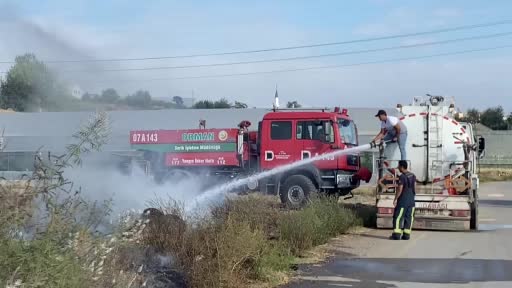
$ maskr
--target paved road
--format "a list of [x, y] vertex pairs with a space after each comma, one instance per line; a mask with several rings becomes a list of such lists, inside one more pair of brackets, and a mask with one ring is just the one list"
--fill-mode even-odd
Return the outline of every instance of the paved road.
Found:
[[414, 231], [411, 241], [392, 241], [387, 239], [390, 232], [386, 230], [370, 230], [359, 236], [350, 236], [342, 240], [337, 255], [322, 265], [300, 267], [298, 280], [285, 286], [291, 288], [314, 287], [341, 287], [374, 288], [408, 287], [412, 288], [463, 287], [512, 287], [512, 192], [509, 192], [512, 182], [482, 184], [480, 192], [480, 232], [448, 232]]

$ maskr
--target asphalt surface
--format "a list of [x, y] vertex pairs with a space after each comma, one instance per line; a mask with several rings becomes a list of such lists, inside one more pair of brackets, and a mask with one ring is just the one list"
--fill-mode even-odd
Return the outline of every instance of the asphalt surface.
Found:
[[368, 230], [359, 235], [345, 237], [337, 244], [335, 255], [324, 264], [300, 267], [297, 279], [285, 286], [291, 288], [314, 287], [341, 287], [374, 288], [406, 287], [410, 288], [465, 287], [512, 287], [512, 192], [508, 192], [512, 186], [512, 182], [483, 183], [480, 192], [480, 231], [463, 232], [414, 231], [410, 241], [397, 241], [387, 240], [391, 230]]

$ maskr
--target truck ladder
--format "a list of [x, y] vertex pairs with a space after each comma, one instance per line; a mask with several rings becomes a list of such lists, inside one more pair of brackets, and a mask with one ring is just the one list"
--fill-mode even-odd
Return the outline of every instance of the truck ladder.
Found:
[[[443, 123], [444, 123], [442, 106], [430, 106], [429, 112], [427, 115], [428, 126], [427, 133], [427, 154], [428, 152], [427, 162], [430, 169], [430, 180], [435, 181], [444, 180], [443, 161], [444, 160], [443, 153], [442, 141], [443, 133]], [[435, 185], [431, 185], [432, 189], [432, 194], [434, 189]]]

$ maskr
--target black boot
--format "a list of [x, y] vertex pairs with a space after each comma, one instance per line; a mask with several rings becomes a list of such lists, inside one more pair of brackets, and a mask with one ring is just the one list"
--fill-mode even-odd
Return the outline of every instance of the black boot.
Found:
[[393, 233], [390, 237], [389, 239], [392, 240], [400, 240], [401, 236], [401, 234], [397, 233]]
[[409, 240], [410, 239], [410, 235], [405, 233], [404, 233], [401, 238], [403, 240]]

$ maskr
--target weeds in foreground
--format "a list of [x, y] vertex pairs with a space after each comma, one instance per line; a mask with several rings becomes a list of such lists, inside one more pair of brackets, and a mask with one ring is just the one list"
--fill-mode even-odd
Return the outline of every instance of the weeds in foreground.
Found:
[[[170, 232], [163, 228], [147, 235], [146, 243], [160, 243], [159, 249], [172, 255], [188, 280], [191, 287], [243, 287], [249, 283], [256, 281], [278, 283], [284, 279], [283, 275], [289, 272], [295, 258], [314, 246], [325, 243], [332, 237], [345, 232], [351, 227], [360, 223], [354, 212], [338, 204], [336, 199], [328, 197], [319, 197], [313, 200], [307, 208], [295, 211], [283, 210], [273, 197], [249, 195], [228, 200], [212, 208], [209, 217], [198, 219], [190, 219], [182, 240], [161, 242], [162, 235]], [[176, 239], [169, 235], [166, 240]]]
[[62, 156], [50, 156], [46, 159], [36, 153], [34, 173], [23, 177], [20, 181], [7, 183], [4, 178], [0, 191], [0, 199], [5, 200], [0, 202], [0, 259], [1, 263], [0, 276], [0, 285], [31, 287], [92, 287], [91, 279], [95, 276], [87, 269], [90, 258], [76, 253], [68, 243], [74, 239], [75, 232], [82, 230], [88, 231], [97, 223], [93, 219], [103, 218], [100, 214], [107, 211], [106, 207], [101, 208], [93, 204], [85, 203], [80, 194], [64, 176], [64, 170], [80, 163], [80, 154], [99, 149], [108, 135], [108, 120], [105, 113], [98, 113], [87, 122], [74, 136], [78, 143], [70, 145], [68, 153]]

